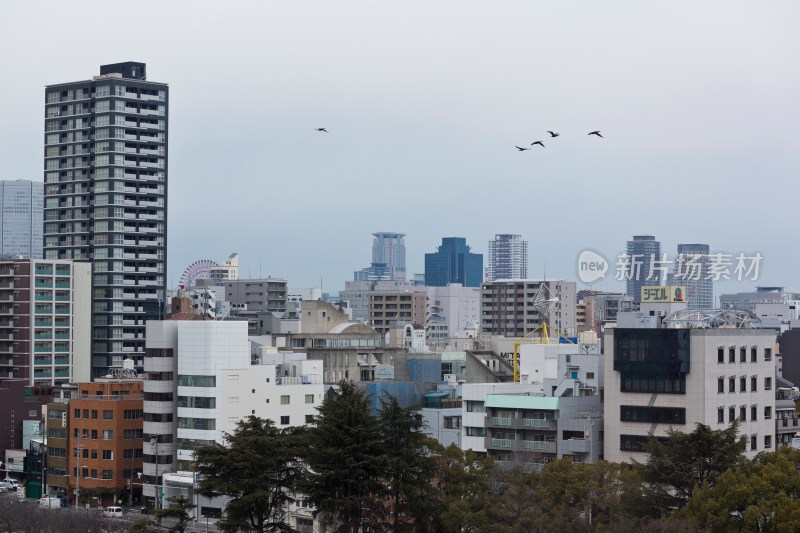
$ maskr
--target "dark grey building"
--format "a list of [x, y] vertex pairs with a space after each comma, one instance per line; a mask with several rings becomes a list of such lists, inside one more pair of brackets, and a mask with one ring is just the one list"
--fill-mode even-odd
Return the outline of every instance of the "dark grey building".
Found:
[[101, 66], [99, 75], [89, 80], [49, 85], [45, 89], [44, 180], [45, 184], [44, 239], [45, 258], [93, 261], [92, 300], [92, 377], [105, 375], [110, 367], [121, 367], [123, 358], [131, 358], [141, 368], [145, 350], [145, 321], [162, 317], [166, 286], [168, 127], [168, 85], [147, 80], [145, 63], [126, 62]]
[[425, 253], [425, 286], [445, 286], [456, 283], [466, 287], [480, 287], [483, 276], [483, 254], [471, 253], [471, 249], [466, 243], [466, 239], [461, 237], [448, 237], [442, 239], [442, 245], [437, 248], [437, 253]]
[[660, 242], [655, 240], [655, 236], [645, 235], [633, 236], [632, 240], [627, 242], [626, 252], [630, 262], [627, 273], [627, 284], [626, 291], [636, 304], [641, 303], [641, 288], [644, 286], [661, 285], [666, 277], [666, 272], [658, 269], [658, 262], [662, 259]]

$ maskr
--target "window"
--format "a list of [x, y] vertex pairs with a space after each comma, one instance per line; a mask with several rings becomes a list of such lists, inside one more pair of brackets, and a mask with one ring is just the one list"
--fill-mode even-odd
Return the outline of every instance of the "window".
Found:
[[740, 420], [743, 422], [747, 421], [746, 420], [746, 406], [741, 406], [740, 409]]
[[290, 404], [290, 396], [288, 395], [281, 395], [280, 401], [281, 399], [281, 405], [286, 405]]
[[113, 460], [113, 451], [111, 450], [103, 450], [102, 452], [103, 456], [103, 460]]
[[113, 420], [113, 410], [104, 410], [103, 413], [103, 419], [106, 420]]
[[724, 423], [724, 409], [723, 407], [719, 407], [718, 410], [718, 423]]
[[752, 451], [757, 449], [757, 434], [752, 434], [750, 440], [750, 450]]
[[751, 376], [751, 388], [750, 386], [751, 391], [756, 391], [757, 389], [757, 376]]
[[178, 385], [183, 386], [206, 387], [216, 387], [216, 380], [215, 376], [191, 375], [180, 375]]
[[718, 347], [718, 357], [717, 359], [718, 363], [724, 363], [724, 347]]
[[83, 413], [82, 418], [87, 419], [89, 418], [89, 410], [87, 409], [83, 409], [82, 412]]
[[314, 401], [314, 395], [312, 394], [306, 394], [305, 397], [305, 403], [308, 404], [312, 404]]
[[80, 409], [74, 409], [74, 418], [79, 419], [80, 417]]
[[94, 429], [92, 430], [91, 431], [91, 439], [93, 440], [97, 440], [98, 438], [98, 430]]
[[96, 410], [92, 410], [91, 413], [91, 417], [93, 420], [97, 420], [98, 418], [98, 411]]
[[109, 480], [113, 479], [113, 470], [107, 469], [106, 469], [102, 471], [102, 479]]
[[283, 425], [288, 425], [290, 422], [290, 417], [288, 416], [281, 416], [280, 419], [280, 424]]
[[747, 388], [747, 384], [746, 382], [747, 380], [745, 376], [741, 376], [743, 377], [740, 377], [740, 392], [746, 392]]
[[754, 362], [753, 363], [757, 362], [757, 348], [755, 347], [751, 347], [750, 362]]
[[[658, 423], [671, 424], [685, 424], [685, 408], [658, 407], [640, 406], [622, 405], [620, 408], [620, 420], [630, 422]], [[507, 416], [513, 416], [510, 412]]]
[[588, 380], [596, 378], [594, 372], [587, 372], [586, 375], [586, 379]]
[[764, 389], [767, 390], [771, 390], [772, 386], [772, 378], [770, 377], [765, 377], [764, 384]]
[[730, 377], [729, 380], [729, 391], [727, 391], [731, 393], [735, 392], [735, 377]]
[[718, 393], [724, 393], [724, 379], [723, 377], [719, 377], [718, 380]]
[[305, 423], [308, 424], [313, 424], [314, 420], [314, 419], [313, 415], [305, 415]]
[[767, 361], [771, 361], [772, 353], [772, 352], [771, 348], [765, 348], [764, 351], [764, 360]]
[[747, 354], [746, 347], [741, 347], [740, 350], [740, 363], [745, 363], [747, 360]]
[[734, 406], [730, 406], [732, 407], [729, 407], [729, 423], [733, 423], [735, 421], [736, 417], [736, 411]]
[[764, 409], [764, 419], [767, 420], [771, 419], [771, 406], [765, 406]]
[[764, 438], [764, 448], [769, 450], [772, 446], [772, 439], [771, 435], [765, 435]]
[[750, 416], [751, 421], [755, 421], [757, 417], [757, 407], [758, 406], [754, 405], [752, 406], [751, 407], [751, 418]]
[[735, 363], [735, 347], [730, 347], [729, 350], [729, 359], [728, 357], [729, 363]]
[[113, 430], [103, 430], [103, 440], [113, 440]]

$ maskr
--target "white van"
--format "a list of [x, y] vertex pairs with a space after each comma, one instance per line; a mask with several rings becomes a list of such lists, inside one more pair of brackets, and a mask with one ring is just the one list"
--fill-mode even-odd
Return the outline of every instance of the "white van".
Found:
[[104, 509], [104, 516], [112, 518], [121, 518], [123, 514], [122, 508], [118, 506], [111, 506]]

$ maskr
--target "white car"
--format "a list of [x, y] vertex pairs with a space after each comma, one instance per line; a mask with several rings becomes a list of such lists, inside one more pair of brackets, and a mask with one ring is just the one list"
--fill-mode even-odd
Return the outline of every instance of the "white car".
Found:
[[4, 483], [8, 490], [16, 490], [19, 488], [20, 484], [16, 479], [11, 478], [7, 478], [0, 483]]

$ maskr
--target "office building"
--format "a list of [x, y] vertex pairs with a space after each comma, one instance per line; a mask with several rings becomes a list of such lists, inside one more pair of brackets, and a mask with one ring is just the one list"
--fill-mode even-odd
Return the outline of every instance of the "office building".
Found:
[[461, 237], [448, 237], [442, 239], [442, 245], [437, 248], [437, 252], [425, 254], [425, 286], [446, 286], [450, 284], [460, 284], [466, 287], [479, 287], [483, 277], [483, 255], [470, 252], [471, 248], [466, 243], [466, 239]]
[[372, 234], [374, 237], [372, 249], [372, 263], [380, 263], [385, 264], [389, 274], [389, 279], [396, 281], [406, 281], [406, 254], [404, 238], [405, 234], [393, 232], [380, 232]]
[[497, 336], [517, 338], [523, 337], [541, 325], [545, 320], [537, 308], [536, 296], [540, 288], [546, 296], [542, 300], [549, 300], [549, 324], [564, 335], [573, 336], [577, 335], [576, 320], [576, 283], [562, 280], [504, 280], [492, 282], [484, 282], [481, 286], [481, 336]]
[[28, 386], [50, 386], [76, 381], [89, 381], [90, 374], [91, 264], [66, 260], [38, 260], [21, 259], [0, 261], [0, 382], [6, 379], [21, 380]]
[[772, 331], [752, 328], [752, 315], [734, 311], [712, 310], [699, 315], [697, 311], [678, 311], [665, 317], [661, 326], [607, 328], [605, 336], [605, 459], [614, 462], [647, 460], [644, 446], [650, 436], [665, 439], [669, 428], [691, 433], [698, 422], [714, 429], [726, 429], [734, 421], [740, 421], [739, 434], [747, 438], [746, 456], [752, 458], [760, 452], [775, 450], [775, 400], [776, 363], [774, 355], [776, 336]]
[[45, 169], [44, 248], [45, 258], [93, 261], [92, 376], [107, 375], [109, 368], [120, 368], [124, 358], [132, 358], [139, 369], [143, 361], [145, 321], [162, 317], [166, 294], [168, 123], [168, 85], [147, 80], [145, 63], [127, 62], [100, 66], [100, 75], [88, 80], [48, 85], [45, 91]]
[[720, 307], [724, 309], [738, 309], [750, 311], [760, 319], [759, 327], [774, 329], [781, 332], [798, 327], [797, 321], [800, 317], [800, 293], [788, 291], [781, 287], [758, 286], [755, 291], [720, 295]]
[[639, 303], [641, 299], [641, 287], [661, 284], [666, 278], [666, 264], [662, 264], [661, 247], [660, 242], [655, 240], [655, 236], [647, 235], [637, 235], [627, 242], [626, 253], [628, 263], [626, 267], [626, 294], [631, 297], [635, 303]]
[[43, 259], [43, 221], [44, 183], [25, 180], [15, 181], [0, 181], [0, 258], [7, 257], [13, 257], [33, 259]]
[[479, 304], [480, 300], [480, 289], [473, 287], [463, 287], [459, 285], [449, 285], [445, 287], [426, 287], [429, 309], [426, 331], [426, 340], [429, 347], [434, 350], [455, 349], [462, 349], [466, 347], [464, 340], [469, 339], [480, 322]]
[[713, 280], [709, 268], [710, 263], [709, 254], [709, 244], [678, 244], [677, 249], [678, 254], [673, 263], [670, 285], [686, 286], [687, 308], [693, 310], [714, 309]]
[[340, 300], [347, 303], [347, 308], [351, 310], [351, 320], [363, 322], [368, 321], [369, 294], [374, 291], [413, 291], [416, 287], [414, 283], [405, 281], [379, 280], [363, 280], [361, 281], [346, 281], [344, 290], [340, 291], [339, 296]]
[[528, 263], [528, 242], [522, 239], [521, 235], [505, 234], [496, 234], [494, 240], [489, 241], [486, 277], [486, 281], [492, 281], [504, 279], [527, 279]]

